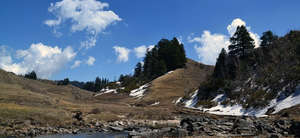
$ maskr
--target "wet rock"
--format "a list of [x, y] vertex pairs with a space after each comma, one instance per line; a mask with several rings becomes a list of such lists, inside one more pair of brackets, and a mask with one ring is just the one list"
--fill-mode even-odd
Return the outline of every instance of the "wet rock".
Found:
[[300, 122], [292, 121], [289, 131], [290, 131], [290, 134], [292, 134], [296, 136], [296, 137], [300, 137]]
[[74, 113], [73, 116], [74, 119], [77, 119], [77, 121], [82, 121], [83, 120], [82, 113], [81, 111], [78, 111]]

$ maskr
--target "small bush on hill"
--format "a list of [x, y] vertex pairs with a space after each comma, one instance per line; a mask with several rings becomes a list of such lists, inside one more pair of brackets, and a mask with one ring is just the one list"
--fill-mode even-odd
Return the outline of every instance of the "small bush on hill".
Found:
[[32, 71], [32, 72], [25, 74], [25, 76], [23, 77], [30, 79], [36, 80], [37, 79], [37, 75], [36, 75], [35, 71]]

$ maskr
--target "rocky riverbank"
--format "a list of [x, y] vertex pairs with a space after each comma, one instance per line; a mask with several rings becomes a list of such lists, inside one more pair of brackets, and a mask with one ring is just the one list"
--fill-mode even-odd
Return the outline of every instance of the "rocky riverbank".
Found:
[[34, 124], [34, 122], [25, 122], [11, 121], [5, 122], [1, 121], [0, 128], [0, 135], [6, 136], [21, 137], [29, 136], [32, 137], [41, 135], [60, 134], [75, 134], [89, 132], [127, 132], [129, 137], [174, 137], [197, 136], [215, 136], [226, 137], [245, 136], [250, 137], [254, 136], [281, 137], [287, 137], [291, 136], [300, 137], [300, 122], [298, 122], [286, 119], [279, 119], [248, 117], [224, 116], [219, 116], [217, 117], [201, 115], [202, 116], [187, 116], [179, 120], [166, 120], [162, 121], [152, 120], [125, 120], [110, 122], [103, 122], [95, 120], [88, 122], [79, 119], [70, 126], [60, 126], [56, 127], [44, 126], [40, 126], [40, 124]]
[[155, 129], [151, 131], [144, 131], [139, 133], [133, 132], [135, 133], [130, 133], [130, 136], [137, 137], [154, 137], [152, 136], [161, 137], [174, 137], [197, 136], [205, 136], [228, 137], [252, 137], [256, 136], [273, 137], [273, 138], [280, 137], [300, 137], [300, 122], [296, 121], [285, 119], [259, 118], [253, 117], [249, 117], [243, 116], [245, 117], [227, 116], [220, 116], [216, 118], [205, 116], [192, 116], [184, 118], [181, 121], [178, 127], [166, 127], [159, 129]]

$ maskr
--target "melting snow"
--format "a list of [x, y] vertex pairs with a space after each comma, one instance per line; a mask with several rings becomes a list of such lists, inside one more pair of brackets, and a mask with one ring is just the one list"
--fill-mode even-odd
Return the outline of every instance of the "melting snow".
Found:
[[296, 89], [295, 93], [282, 100], [277, 102], [275, 109], [274, 107], [275, 111], [272, 113], [276, 113], [282, 110], [283, 109], [288, 108], [294, 106], [298, 104], [300, 104], [300, 86], [299, 84], [296, 88]]
[[156, 102], [152, 104], [150, 105], [152, 106], [160, 104], [160, 102]]
[[109, 93], [117, 93], [117, 89], [113, 89], [105, 88], [106, 89], [102, 89], [99, 93], [95, 95], [95, 97], [98, 96]]
[[175, 71], [170, 71], [168, 72], [166, 73], [168, 74], [173, 73]]
[[176, 105], [181, 102], [182, 102], [182, 99], [184, 98], [181, 97], [177, 99], [175, 103]]
[[196, 104], [198, 100], [197, 93], [197, 91], [193, 94], [189, 100], [185, 102], [185, 107], [192, 108], [197, 108], [209, 113], [221, 115], [233, 115], [240, 116], [244, 115], [251, 116], [264, 117], [269, 108], [274, 108], [274, 110], [273, 114], [278, 112], [284, 109], [300, 104], [300, 86], [299, 84], [296, 88], [295, 92], [291, 95], [281, 100], [274, 99], [269, 102], [269, 105], [264, 108], [255, 109], [251, 108], [246, 110], [242, 107], [243, 106], [238, 104], [232, 105], [226, 105], [228, 106], [221, 105], [221, 102], [227, 98], [224, 94], [220, 94], [215, 97], [212, 101], [216, 102], [219, 104], [217, 106], [210, 108], [195, 107]]
[[146, 91], [149, 85], [150, 84], [146, 84], [139, 87], [140, 88], [135, 89], [130, 92], [129, 96], [140, 98], [143, 96], [144, 96], [144, 94]]
[[198, 101], [198, 96], [197, 98], [198, 90], [196, 90], [191, 97], [191, 99], [185, 102], [185, 107], [192, 108], [194, 108]]

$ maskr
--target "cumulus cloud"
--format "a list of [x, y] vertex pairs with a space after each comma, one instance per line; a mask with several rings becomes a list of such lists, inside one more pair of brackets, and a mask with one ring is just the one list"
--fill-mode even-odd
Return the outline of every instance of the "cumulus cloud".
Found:
[[222, 48], [226, 48], [229, 44], [229, 39], [227, 36], [220, 34], [210, 34], [212, 33], [206, 30], [203, 33], [200, 37], [195, 37], [189, 40], [189, 42], [193, 42], [196, 43], [201, 44], [201, 46], [197, 46], [197, 45], [194, 47], [198, 55], [198, 57], [203, 63], [212, 65], [215, 64], [216, 60], [216, 59]]
[[109, 7], [109, 3], [102, 2], [95, 0], [63, 0], [59, 2], [52, 3], [48, 9], [48, 11], [56, 16], [56, 19], [50, 19], [43, 22], [50, 27], [57, 27], [63, 23], [69, 21], [71, 22], [71, 32], [83, 31], [87, 31], [90, 38], [87, 40], [82, 42], [81, 45], [82, 47], [89, 48], [95, 46], [98, 33], [103, 31], [110, 25], [118, 21], [122, 20], [117, 14], [110, 10], [104, 10]]
[[76, 68], [80, 66], [81, 62], [80, 60], [76, 60], [72, 66], [71, 65], [71, 69], [72, 69]]
[[90, 56], [89, 56], [88, 60], [86, 62], [87, 65], [90, 66], [94, 65], [94, 63], [96, 60], [94, 57]]
[[6, 53], [3, 54], [3, 49], [0, 56], [0, 67], [5, 70], [11, 72], [13, 72], [17, 74], [24, 74], [33, 70], [37, 73], [38, 77], [43, 78], [50, 78], [52, 75], [60, 70], [69, 62], [76, 56], [76, 54], [71, 47], [67, 47], [64, 49], [59, 48], [58, 46], [53, 46], [55, 47], [45, 45], [41, 43], [36, 43], [38, 44], [32, 44], [29, 49], [23, 50], [17, 50], [16, 53], [16, 58], [21, 62], [13, 62], [12, 57]]
[[141, 58], [145, 57], [146, 52], [152, 50], [154, 47], [154, 45], [151, 45], [147, 47], [148, 46], [143, 45], [135, 48], [134, 47], [134, 51], [137, 58]]
[[125, 47], [116, 46], [112, 47], [114, 48], [115, 52], [118, 57], [117, 58], [118, 62], [127, 62], [129, 58], [130, 49], [125, 48]]
[[246, 26], [246, 22], [240, 19], [241, 18], [237, 18], [232, 21], [232, 23], [227, 26], [228, 35], [220, 34], [216, 34], [218, 33], [212, 34], [210, 31], [206, 30], [202, 32], [204, 33], [200, 36], [189, 36], [188, 38], [188, 42], [197, 44], [194, 47], [200, 61], [206, 64], [214, 65], [219, 54], [222, 48], [228, 49], [228, 45], [230, 45], [229, 38], [234, 35], [235, 32], [238, 26], [245, 25], [248, 31], [249, 31], [250, 37], [254, 39], [255, 45], [257, 48], [260, 44], [260, 38], [258, 34], [251, 32], [251, 28], [250, 26]]

